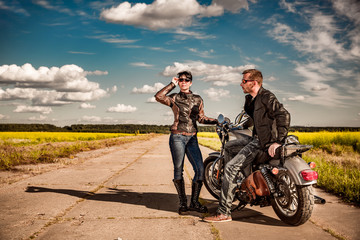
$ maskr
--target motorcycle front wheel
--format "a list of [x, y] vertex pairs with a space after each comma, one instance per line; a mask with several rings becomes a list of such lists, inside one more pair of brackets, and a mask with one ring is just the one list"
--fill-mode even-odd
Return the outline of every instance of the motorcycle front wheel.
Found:
[[221, 181], [223, 174], [223, 169], [219, 166], [221, 161], [219, 161], [215, 164], [214, 168], [212, 167], [215, 161], [218, 157], [214, 156], [210, 156], [205, 159], [204, 164], [205, 173], [204, 180], [205, 187], [214, 198], [219, 199], [220, 197], [221, 185], [222, 181]]
[[276, 181], [277, 195], [272, 200], [272, 206], [275, 212], [280, 219], [284, 222], [291, 225], [297, 226], [302, 224], [306, 222], [311, 216], [313, 210], [314, 200], [313, 189], [311, 185], [305, 186], [297, 186], [294, 181], [292, 177], [287, 172], [283, 172], [278, 174]]

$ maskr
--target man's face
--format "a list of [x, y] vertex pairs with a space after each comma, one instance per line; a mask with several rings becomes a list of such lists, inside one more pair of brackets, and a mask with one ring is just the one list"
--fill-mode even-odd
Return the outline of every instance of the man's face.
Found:
[[[249, 73], [247, 73], [243, 75], [242, 83], [240, 85], [242, 88], [244, 93], [251, 93], [253, 88], [255, 84], [255, 82], [252, 78], [251, 80], [251, 74]], [[249, 80], [251, 81], [246, 81]]]

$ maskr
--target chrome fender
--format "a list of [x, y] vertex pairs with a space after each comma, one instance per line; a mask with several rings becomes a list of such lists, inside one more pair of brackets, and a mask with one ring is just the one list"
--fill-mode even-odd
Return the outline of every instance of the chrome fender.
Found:
[[220, 152], [213, 152], [208, 154], [210, 155], [208, 156], [213, 156], [220, 157], [221, 156]]
[[[301, 157], [297, 156], [292, 156], [294, 157], [286, 158], [284, 165], [284, 167], [288, 170], [289, 174], [293, 177], [294, 180], [296, 185], [309, 185], [316, 184], [317, 180], [310, 181], [306, 181], [302, 178], [301, 173], [301, 171], [306, 170], [312, 170], [309, 166]], [[271, 159], [270, 164], [275, 166], [279, 164], [280, 160], [272, 160]]]

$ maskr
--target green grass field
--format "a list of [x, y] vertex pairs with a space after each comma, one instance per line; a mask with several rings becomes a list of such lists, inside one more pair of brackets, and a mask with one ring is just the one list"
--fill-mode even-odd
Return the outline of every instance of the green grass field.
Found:
[[[328, 192], [333, 193], [343, 198], [344, 201], [350, 202], [360, 206], [360, 132], [293, 132], [288, 134], [297, 135], [301, 144], [314, 145], [313, 149], [303, 154], [304, 160], [308, 162], [314, 162], [318, 165], [315, 170], [319, 173], [318, 186], [322, 188]], [[220, 150], [221, 144], [216, 133], [199, 133], [198, 135], [200, 144], [211, 148], [217, 151]]]

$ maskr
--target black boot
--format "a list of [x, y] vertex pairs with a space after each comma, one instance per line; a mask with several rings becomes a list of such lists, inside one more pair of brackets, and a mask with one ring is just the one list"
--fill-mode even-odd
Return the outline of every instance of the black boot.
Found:
[[192, 183], [192, 191], [191, 202], [189, 208], [191, 210], [196, 211], [202, 213], [207, 213], [208, 211], [207, 207], [200, 204], [199, 200], [198, 202], [200, 192], [202, 187], [203, 183], [202, 181], [197, 181]]
[[187, 206], [187, 198], [185, 192], [185, 188], [184, 181], [183, 179], [179, 180], [175, 180], [175, 178], [173, 181], [175, 186], [178, 193], [179, 199], [179, 207], [178, 212], [179, 214], [183, 214], [183, 213], [188, 211], [189, 210]]

